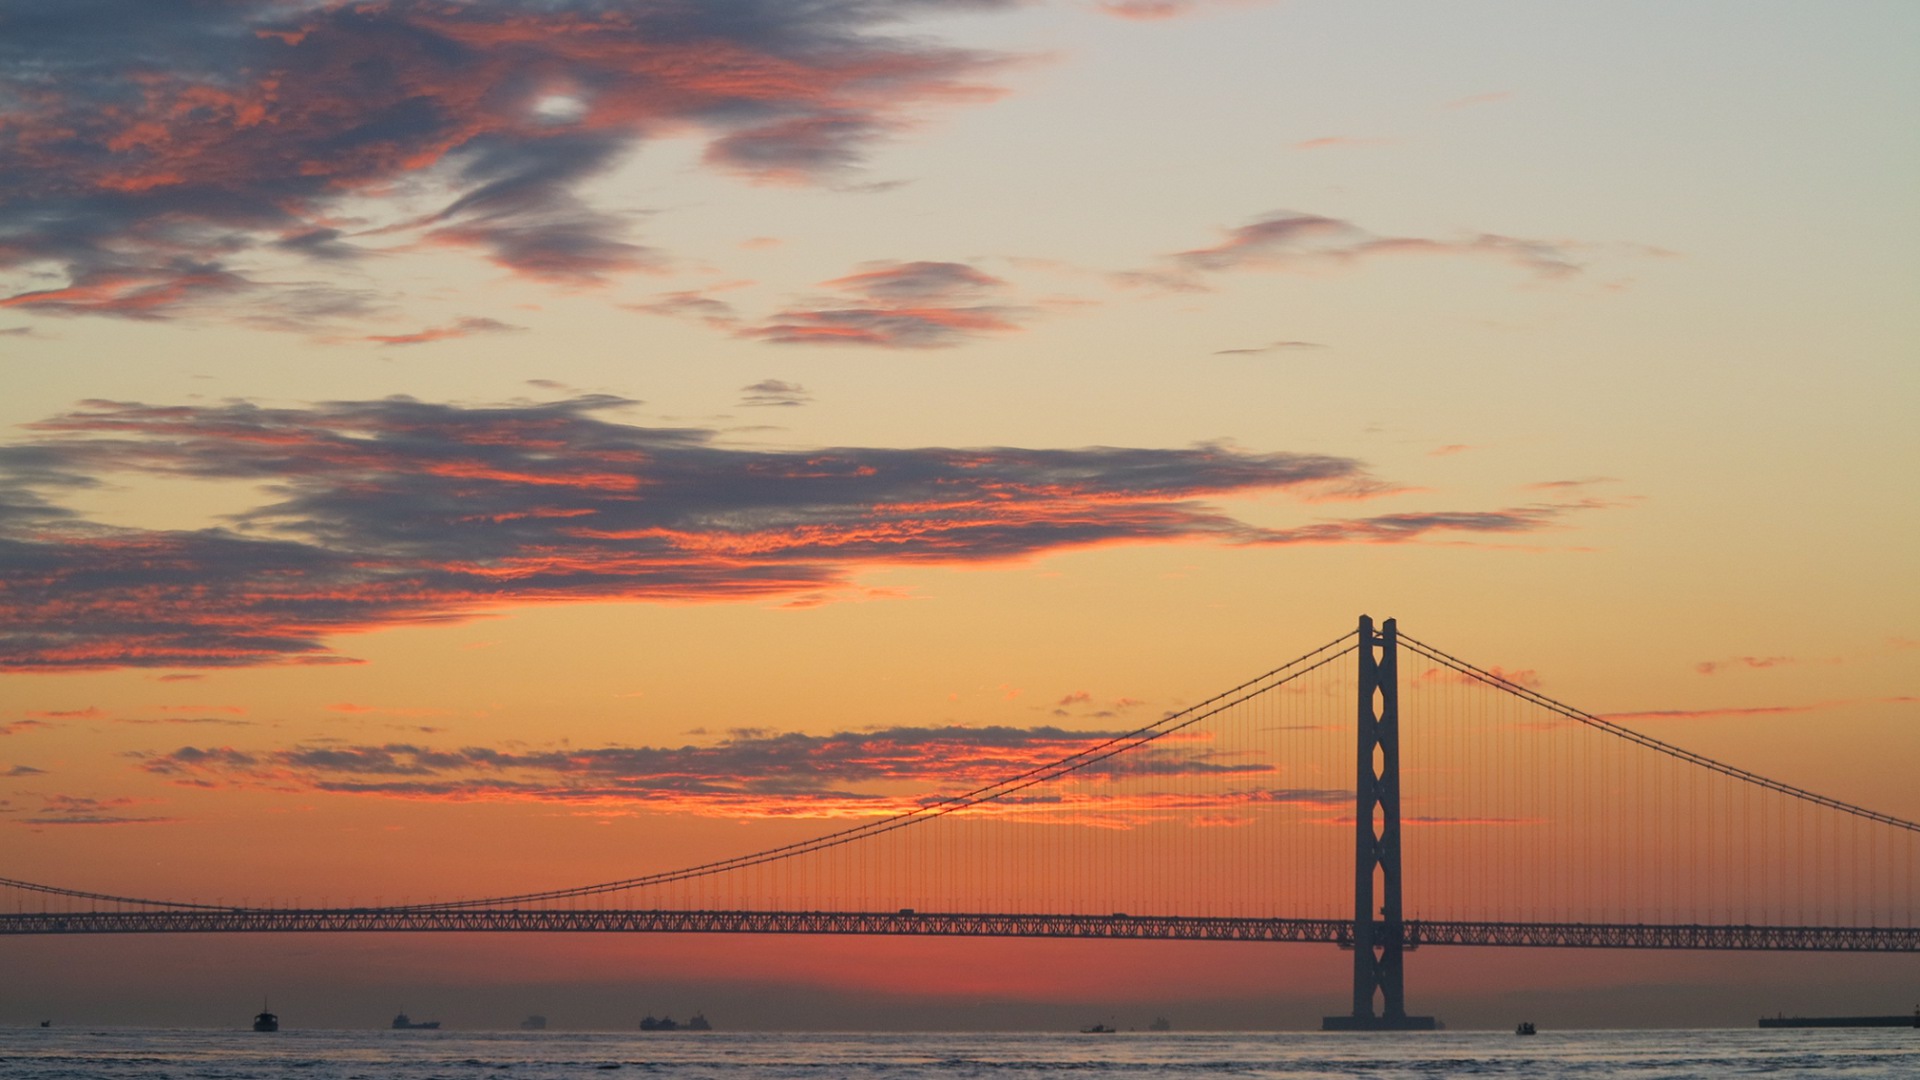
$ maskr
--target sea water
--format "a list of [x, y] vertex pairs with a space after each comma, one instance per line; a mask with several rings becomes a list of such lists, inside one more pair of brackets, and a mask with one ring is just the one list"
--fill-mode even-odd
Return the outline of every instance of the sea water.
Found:
[[623, 1033], [287, 1030], [276, 1033], [116, 1028], [0, 1029], [0, 1076], [8, 1080], [410, 1080], [550, 1080], [634, 1075], [723, 1080], [929, 1080], [1088, 1077], [1406, 1078], [1471, 1077], [1677, 1078], [1742, 1076], [1855, 1078], [1873, 1080], [1920, 1077], [1920, 1032], [1912, 1029], [1543, 1032], [1530, 1038], [1503, 1032], [1451, 1032], [1379, 1035], [1300, 1033], [926, 1034]]

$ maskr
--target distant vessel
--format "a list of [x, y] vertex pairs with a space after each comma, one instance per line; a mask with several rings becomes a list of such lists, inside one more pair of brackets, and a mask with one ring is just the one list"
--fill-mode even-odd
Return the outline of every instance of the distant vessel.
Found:
[[1171, 1029], [1170, 1021], [1164, 1016], [1158, 1016], [1149, 1024], [1149, 1030], [1155, 1032], [1169, 1032]]
[[256, 1032], [277, 1032], [279, 1028], [279, 1019], [276, 1014], [264, 1009], [253, 1018], [252, 1029]]
[[1759, 1018], [1758, 1026], [1762, 1028], [1827, 1028], [1850, 1027], [1912, 1027], [1920, 1030], [1920, 1006], [1912, 1015], [1867, 1016], [1795, 1017], [1780, 1016]]
[[690, 1019], [685, 1027], [690, 1031], [712, 1031], [711, 1025], [702, 1013], [696, 1012]]
[[524, 1030], [544, 1030], [547, 1025], [547, 1019], [544, 1015], [534, 1014], [521, 1021], [519, 1027]]
[[50, 1028], [51, 1024], [51, 1019], [46, 1019], [39, 1022], [39, 1026], [43, 1028]]
[[395, 1030], [437, 1030], [441, 1025], [440, 1021], [413, 1022], [406, 1013], [400, 1013], [393, 1020], [391, 1028]]
[[649, 1032], [678, 1030], [679, 1024], [669, 1016], [657, 1019], [649, 1014], [640, 1022], [639, 1030]]
[[1103, 1023], [1098, 1023], [1092, 1026], [1080, 1029], [1081, 1033], [1086, 1034], [1100, 1034], [1115, 1033], [1116, 1029]]
[[1523, 1021], [1517, 1025], [1515, 1034], [1521, 1036], [1529, 1036], [1537, 1034], [1536, 1026], [1531, 1022]]

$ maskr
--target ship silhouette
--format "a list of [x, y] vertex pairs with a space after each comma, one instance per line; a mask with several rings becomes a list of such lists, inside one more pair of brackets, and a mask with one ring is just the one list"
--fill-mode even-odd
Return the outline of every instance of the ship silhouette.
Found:
[[675, 1031], [679, 1030], [694, 1031], [712, 1031], [712, 1026], [702, 1013], [696, 1012], [683, 1026], [669, 1015], [657, 1018], [649, 1014], [639, 1023], [639, 1030], [649, 1032]]

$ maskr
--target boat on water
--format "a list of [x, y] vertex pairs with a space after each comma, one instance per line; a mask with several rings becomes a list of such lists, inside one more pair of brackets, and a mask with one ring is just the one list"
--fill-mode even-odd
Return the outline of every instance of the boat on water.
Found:
[[656, 1018], [650, 1014], [640, 1022], [639, 1030], [647, 1032], [666, 1031], [673, 1031], [678, 1030], [680, 1025], [669, 1016]]
[[255, 1016], [252, 1023], [252, 1029], [256, 1032], [277, 1032], [279, 1028], [279, 1019], [276, 1014], [264, 1009]]
[[1537, 1034], [1536, 1026], [1532, 1022], [1524, 1021], [1518, 1024], [1514, 1034], [1521, 1036], [1529, 1036]]
[[1757, 1025], [1762, 1028], [1832, 1028], [1855, 1027], [1911, 1027], [1920, 1030], [1920, 1007], [1910, 1016], [1903, 1014], [1879, 1016], [1857, 1016], [1789, 1017], [1782, 1014], [1772, 1017], [1760, 1017]]
[[686, 1029], [690, 1031], [712, 1031], [712, 1026], [702, 1013], [697, 1012], [687, 1022]]
[[1089, 1027], [1080, 1028], [1080, 1032], [1084, 1034], [1107, 1034], [1117, 1032], [1114, 1027], [1102, 1023], [1098, 1023]]
[[544, 1015], [534, 1014], [520, 1022], [520, 1029], [532, 1031], [545, 1030], [547, 1026], [547, 1019]]
[[393, 1020], [391, 1028], [395, 1030], [437, 1030], [441, 1025], [441, 1021], [424, 1021], [418, 1022], [412, 1021], [406, 1013], [400, 1013]]
[[1157, 1016], [1150, 1024], [1148, 1030], [1154, 1032], [1167, 1032], [1171, 1031], [1171, 1023], [1165, 1016]]

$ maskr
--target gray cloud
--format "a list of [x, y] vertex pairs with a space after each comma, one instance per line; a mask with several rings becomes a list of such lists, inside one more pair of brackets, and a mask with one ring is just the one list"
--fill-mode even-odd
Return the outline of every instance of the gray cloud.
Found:
[[1004, 303], [1007, 283], [964, 263], [929, 261], [872, 263], [854, 274], [823, 283], [840, 294], [790, 308], [740, 333], [776, 344], [855, 345], [915, 349], [951, 347], [984, 334], [1017, 330], [1032, 310]]
[[1324, 349], [1325, 345], [1314, 342], [1294, 340], [1282, 340], [1269, 343], [1263, 346], [1217, 350], [1213, 355], [1260, 355], [1277, 352]]
[[[103, 402], [33, 425], [37, 439], [0, 449], [0, 667], [46, 669], [124, 666], [205, 667], [277, 662], [346, 663], [325, 648], [330, 635], [455, 619], [516, 603], [579, 600], [679, 601], [798, 597], [847, 587], [859, 567], [892, 563], [994, 563], [1101, 544], [1197, 539], [1252, 543], [1269, 537], [1202, 502], [1212, 496], [1364, 486], [1371, 482], [1351, 459], [1203, 446], [1184, 449], [838, 448], [781, 451], [725, 448], [708, 429], [633, 427], [603, 418], [619, 399], [587, 397], [545, 404], [468, 408], [399, 398], [276, 410], [251, 405], [163, 406]], [[255, 482], [278, 495], [217, 529], [152, 531], [89, 524], [58, 503], [61, 493], [97, 487], [101, 474], [130, 473]]]
[[[350, 746], [308, 745], [262, 751], [191, 747], [140, 756], [141, 770], [181, 782], [422, 799], [669, 803], [696, 812], [805, 814], [810, 803], [890, 805], [900, 798], [870, 789], [911, 783], [919, 790], [988, 783], [1054, 762], [1122, 733], [1109, 731], [1074, 731], [1048, 726], [1031, 728], [946, 726], [813, 735], [742, 729], [710, 745], [512, 750], [471, 746], [442, 749], [407, 743]], [[1078, 775], [1085, 780], [1214, 776], [1252, 782], [1277, 772], [1272, 763], [1244, 760], [1192, 745], [1152, 744], [1086, 768]], [[1254, 787], [1226, 796], [1246, 801], [1351, 801], [1351, 793], [1284, 791]], [[1021, 797], [1032, 804], [1058, 801], [1059, 793], [1037, 790]]]
[[742, 397], [739, 403], [742, 407], [797, 407], [808, 403], [813, 399], [803, 386], [776, 379], [766, 379], [742, 388]]
[[[902, 18], [947, 10], [1009, 6], [1012, 0], [704, 0], [698, 3], [589, 0], [396, 0], [372, 5], [204, 0], [160, 5], [147, 0], [10, 1], [0, 5], [0, 267], [0, 306], [49, 315], [106, 315], [143, 319], [247, 313], [271, 326], [277, 284], [261, 272], [264, 255], [302, 255], [315, 270], [355, 260], [377, 236], [410, 232], [426, 244], [471, 248], [515, 274], [576, 287], [658, 264], [662, 256], [626, 238], [624, 221], [583, 201], [579, 188], [661, 129], [705, 131], [712, 139], [711, 163], [760, 179], [821, 181], [853, 169], [864, 147], [922, 102], [945, 98], [998, 59], [889, 33]], [[445, 190], [443, 211], [406, 221], [396, 199]], [[339, 224], [347, 202], [387, 218], [351, 228]]]
[[1400, 255], [1433, 255], [1486, 258], [1507, 262], [1541, 278], [1562, 278], [1582, 272], [1570, 244], [1484, 233], [1450, 240], [1376, 235], [1349, 221], [1318, 215], [1282, 211], [1227, 231], [1218, 243], [1167, 255], [1155, 267], [1116, 275], [1122, 284], [1181, 291], [1205, 289], [1208, 275], [1256, 269], [1274, 270]]

